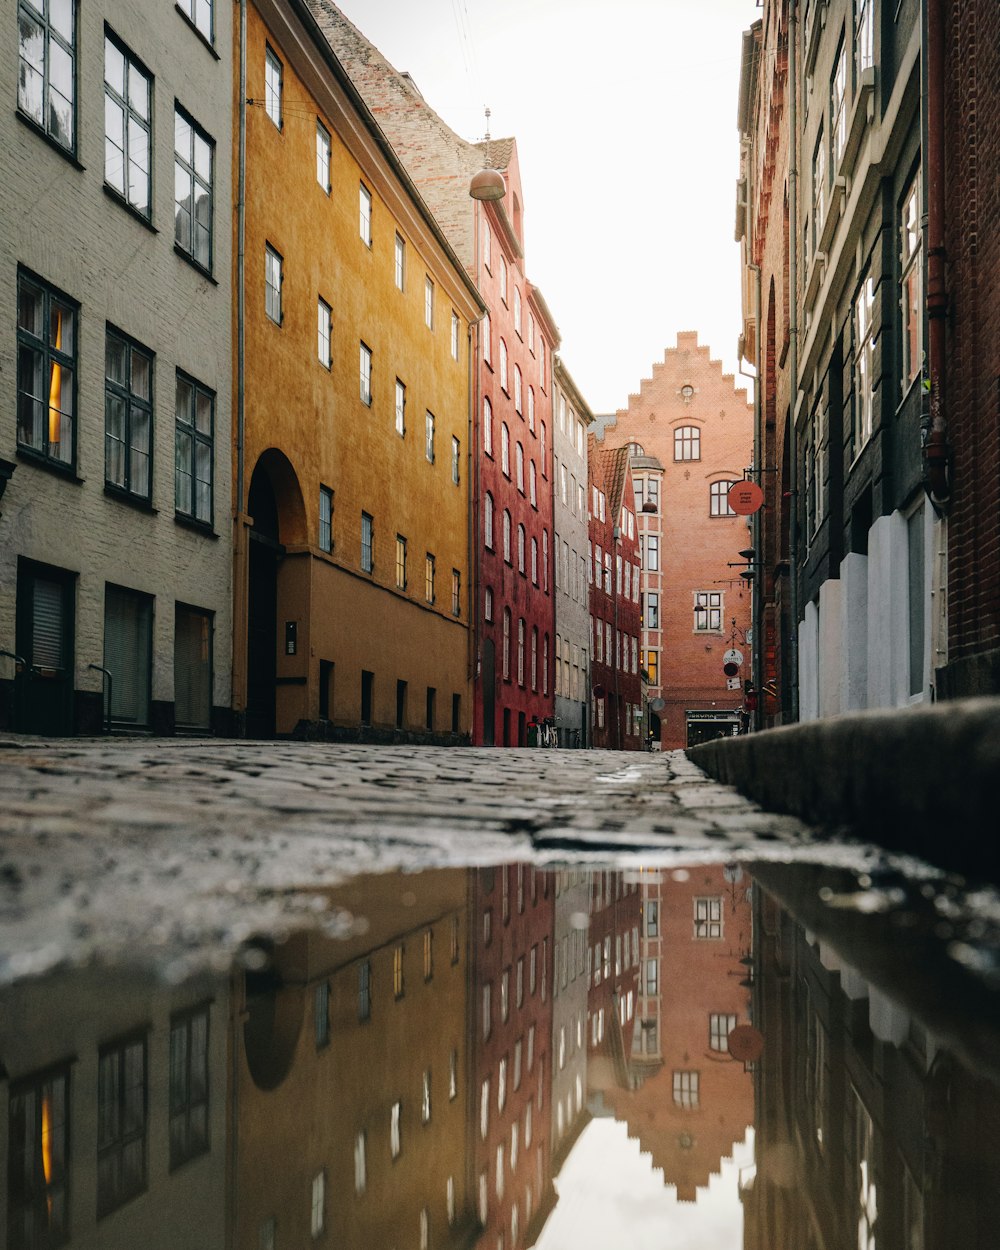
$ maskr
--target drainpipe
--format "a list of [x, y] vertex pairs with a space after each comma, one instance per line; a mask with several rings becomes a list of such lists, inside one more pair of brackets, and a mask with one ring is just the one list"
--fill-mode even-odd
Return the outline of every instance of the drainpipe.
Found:
[[945, 135], [944, 86], [945, 78], [944, 0], [924, 0], [921, 14], [924, 27], [922, 44], [926, 51], [926, 90], [921, 94], [925, 104], [925, 163], [926, 263], [927, 357], [930, 391], [929, 423], [924, 432], [923, 451], [925, 489], [936, 512], [941, 515], [947, 511], [951, 490], [944, 385], [945, 338], [948, 303], [945, 275], [944, 139]]
[[[757, 509], [751, 520], [751, 546], [754, 550], [758, 577], [751, 583], [752, 614], [751, 677], [753, 688], [757, 693], [757, 705], [752, 718], [754, 729], [759, 730], [763, 722], [763, 664], [762, 659], [764, 591], [762, 572], [763, 568], [763, 557], [761, 541], [761, 510]], [[747, 269], [755, 275], [755, 350], [753, 459], [754, 475], [758, 485], [763, 485], [762, 444], [761, 357], [761, 270], [759, 265], [747, 263]]]
[[[248, 665], [248, 554], [246, 550], [247, 534], [243, 520], [246, 505], [245, 500], [245, 268], [247, 81], [247, 0], [240, 0], [239, 17], [239, 90], [238, 112], [239, 118], [238, 151], [236, 293], [237, 340], [236, 417], [236, 467], [234, 533], [233, 621], [232, 676], [230, 699], [234, 712], [238, 703], [242, 704], [242, 736], [246, 733], [245, 720]], [[237, 624], [241, 625], [243, 636], [241, 668], [242, 689], [237, 693], [237, 650], [235, 632]], [[241, 602], [237, 611], [237, 596]]]
[[797, 214], [797, 80], [796, 76], [797, 0], [789, 0], [788, 65], [788, 88], [790, 104], [789, 159], [789, 288], [789, 374], [790, 378], [789, 437], [789, 544], [790, 588], [789, 601], [791, 621], [788, 653], [792, 723], [799, 720], [799, 653], [798, 642], [799, 610], [798, 495], [798, 457], [795, 418], [798, 387], [798, 321], [797, 254], [798, 227]]

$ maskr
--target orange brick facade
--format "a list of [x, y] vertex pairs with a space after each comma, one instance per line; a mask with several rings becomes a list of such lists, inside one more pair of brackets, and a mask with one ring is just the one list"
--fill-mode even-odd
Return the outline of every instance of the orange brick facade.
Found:
[[728, 648], [738, 647], [746, 659], [739, 678], [750, 678], [750, 654], [744, 638], [751, 621], [751, 593], [738, 568], [728, 567], [750, 543], [746, 520], [728, 513], [725, 484], [742, 479], [752, 456], [753, 411], [745, 396], [693, 332], [682, 332], [628, 402], [604, 432], [605, 445], [631, 447], [633, 457], [654, 456], [663, 464], [661, 492], [662, 534], [658, 552], [645, 543], [644, 570], [663, 572], [659, 606], [663, 645], [658, 661], [661, 696], [666, 704], [660, 714], [662, 749], [676, 749], [735, 729], [742, 691], [727, 689], [722, 657]]

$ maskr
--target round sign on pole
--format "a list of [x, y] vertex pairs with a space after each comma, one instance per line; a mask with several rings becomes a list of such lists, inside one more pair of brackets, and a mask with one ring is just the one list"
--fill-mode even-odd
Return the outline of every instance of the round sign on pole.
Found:
[[764, 1048], [764, 1039], [761, 1033], [751, 1025], [738, 1025], [729, 1033], [728, 1038], [729, 1053], [735, 1059], [741, 1062], [753, 1062], [761, 1056]]
[[758, 484], [750, 480], [742, 480], [734, 483], [730, 488], [727, 495], [729, 507], [738, 515], [747, 516], [754, 514], [760, 509], [764, 501], [764, 492]]
[[723, 660], [723, 664], [735, 664], [740, 667], [744, 662], [744, 654], [739, 650], [735, 648], [731, 648], [724, 653]]

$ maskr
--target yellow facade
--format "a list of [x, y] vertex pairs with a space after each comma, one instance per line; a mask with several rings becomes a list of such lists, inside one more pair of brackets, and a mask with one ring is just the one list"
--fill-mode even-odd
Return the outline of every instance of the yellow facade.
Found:
[[[377, 731], [468, 733], [470, 717], [469, 572], [469, 326], [481, 313], [477, 295], [303, 8], [260, 1], [248, 13], [244, 286], [245, 336], [243, 491], [237, 518], [235, 698], [250, 734], [287, 733], [321, 721], [350, 733], [364, 722]], [[332, 492], [331, 551], [323, 550], [319, 499], [323, 487]], [[320, 300], [330, 309], [330, 365], [321, 362]], [[361, 398], [361, 344], [371, 351], [371, 403]], [[273, 278], [280, 257], [280, 315], [266, 288], [268, 248]], [[371, 518], [373, 566], [364, 568], [362, 513]], [[396, 431], [396, 381], [405, 385], [405, 434]], [[362, 186], [371, 197], [371, 242], [362, 238]], [[406, 585], [397, 586], [397, 535], [406, 539]], [[329, 190], [324, 184], [318, 126], [329, 136]], [[426, 556], [434, 555], [434, 601], [427, 602]], [[397, 236], [405, 249], [404, 289], [397, 287]], [[427, 455], [426, 414], [434, 417], [433, 462]], [[433, 327], [425, 319], [427, 279], [433, 284]], [[274, 86], [280, 80], [280, 125]]]

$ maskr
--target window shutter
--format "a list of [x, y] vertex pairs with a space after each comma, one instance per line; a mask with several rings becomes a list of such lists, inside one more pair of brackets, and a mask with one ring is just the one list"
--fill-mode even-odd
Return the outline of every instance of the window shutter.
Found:
[[64, 590], [62, 584], [56, 581], [38, 577], [33, 582], [32, 645], [31, 663], [39, 668], [50, 669], [61, 669], [64, 665]]

